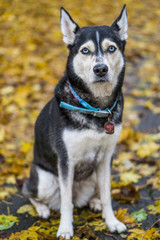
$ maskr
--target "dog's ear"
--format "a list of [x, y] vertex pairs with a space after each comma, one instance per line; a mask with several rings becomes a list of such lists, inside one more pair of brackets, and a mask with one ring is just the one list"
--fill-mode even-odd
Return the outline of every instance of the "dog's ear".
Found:
[[123, 8], [119, 16], [112, 25], [111, 28], [112, 26], [114, 30], [118, 31], [120, 38], [122, 41], [126, 41], [128, 36], [127, 34], [128, 26], [128, 20], [126, 8], [126, 3], [123, 7]]
[[67, 11], [62, 7], [61, 8], [61, 20], [60, 18], [61, 25], [61, 29], [63, 36], [63, 40], [67, 46], [72, 45], [73, 45], [73, 44], [75, 40], [77, 30], [78, 32], [79, 27], [73, 20]]

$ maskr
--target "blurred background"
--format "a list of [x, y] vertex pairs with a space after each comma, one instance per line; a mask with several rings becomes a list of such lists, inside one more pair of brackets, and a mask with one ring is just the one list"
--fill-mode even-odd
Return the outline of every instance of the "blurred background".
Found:
[[[68, 11], [79, 26], [111, 25], [120, 13], [125, 2], [127, 6], [128, 20], [129, 25], [128, 36], [128, 40], [125, 51], [127, 63], [125, 80], [123, 89], [125, 96], [125, 108], [123, 122], [123, 129], [119, 144], [121, 153], [120, 157], [115, 162], [115, 167], [120, 163], [123, 170], [128, 171], [129, 167], [125, 167], [124, 160], [139, 159], [155, 159], [159, 160], [160, 124], [160, 23], [160, 1], [156, 0], [128, 0], [124, 1], [120, 0], [101, 0], [97, 1], [89, 0], [76, 0], [72, 1], [64, 0], [59, 1], [57, 0], [1, 0], [0, 3], [0, 199], [3, 201], [18, 191], [17, 186], [22, 184], [24, 180], [29, 174], [29, 168], [32, 161], [32, 150], [34, 138], [34, 123], [40, 111], [47, 102], [53, 95], [53, 91], [55, 86], [63, 75], [65, 68], [68, 52], [62, 40], [62, 35], [60, 29], [60, 7], [63, 6]], [[154, 171], [157, 190], [160, 185], [160, 171], [158, 166]], [[14, 187], [8, 189], [5, 184], [13, 184]], [[143, 178], [143, 173], [137, 169], [138, 174]], [[123, 151], [128, 151], [128, 156], [124, 155]], [[123, 183], [123, 176], [121, 180]]]
[[[60, 29], [60, 7], [62, 6], [67, 9], [79, 26], [96, 25], [111, 25], [119, 14], [124, 4], [127, 4], [128, 19], [129, 25], [128, 36], [128, 42], [126, 48], [126, 57], [127, 63], [124, 90], [125, 95], [127, 95], [125, 112], [128, 116], [123, 123], [130, 126], [132, 122], [136, 123], [140, 119], [131, 107], [135, 107], [137, 98], [143, 98], [138, 105], [144, 105], [156, 113], [160, 113], [159, 93], [160, 87], [160, 53], [159, 49], [160, 43], [160, 39], [159, 35], [160, 29], [160, 4], [158, 0], [132, 0], [121, 1], [113, 0], [101, 0], [98, 2], [90, 0], [76, 0], [72, 1], [64, 0], [60, 1], [56, 0], [38, 0], [40, 1], [28, 0], [24, 1], [18, 0], [1, 0], [0, 3], [0, 155], [2, 160], [4, 155], [6, 164], [17, 164], [20, 160], [18, 174], [21, 173], [21, 164], [27, 161], [26, 154], [28, 153], [33, 142], [33, 126], [36, 118], [39, 112], [45, 104], [53, 95], [53, 89], [65, 71], [65, 66], [68, 52], [62, 40], [62, 35]], [[129, 109], [132, 112], [128, 113]]]

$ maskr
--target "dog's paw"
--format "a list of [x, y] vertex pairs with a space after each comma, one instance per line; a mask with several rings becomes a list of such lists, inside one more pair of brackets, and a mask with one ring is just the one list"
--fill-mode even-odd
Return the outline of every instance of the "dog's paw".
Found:
[[38, 213], [39, 217], [41, 217], [45, 219], [49, 218], [50, 216], [50, 210], [47, 205], [46, 205], [31, 198], [29, 199], [32, 204], [33, 204], [36, 209], [37, 213]]
[[45, 219], [48, 219], [50, 216], [50, 212], [49, 208], [45, 205], [41, 204], [43, 205], [39, 205], [36, 209], [38, 213], [39, 217], [41, 217]]
[[115, 218], [114, 220], [110, 220], [106, 221], [106, 224], [110, 231], [111, 232], [116, 232], [121, 233], [126, 231], [127, 229], [127, 228], [123, 223], [119, 221]]
[[90, 209], [94, 211], [95, 212], [100, 212], [102, 209], [102, 205], [100, 199], [96, 198], [92, 198], [89, 203], [89, 205]]
[[57, 234], [57, 238], [63, 237], [64, 239], [68, 240], [72, 238], [73, 236], [73, 229], [72, 225], [70, 226], [64, 225], [66, 226], [64, 226], [60, 224]]

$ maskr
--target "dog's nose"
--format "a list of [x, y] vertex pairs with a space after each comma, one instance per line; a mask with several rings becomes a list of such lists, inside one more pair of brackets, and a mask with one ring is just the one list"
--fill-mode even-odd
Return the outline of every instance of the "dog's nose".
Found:
[[105, 76], [108, 71], [108, 69], [107, 65], [103, 64], [99, 64], [95, 66], [94, 66], [93, 70], [94, 72], [97, 76], [101, 77]]

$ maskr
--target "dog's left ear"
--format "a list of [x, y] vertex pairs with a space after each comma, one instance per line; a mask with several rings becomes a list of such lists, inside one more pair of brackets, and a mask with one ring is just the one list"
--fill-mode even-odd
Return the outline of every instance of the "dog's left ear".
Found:
[[122, 41], [126, 41], [128, 36], [127, 34], [128, 26], [128, 20], [126, 8], [126, 3], [123, 7], [123, 8], [119, 16], [112, 25], [111, 27], [115, 28], [113, 29], [117, 31], [118, 31], [120, 38]]
[[73, 45], [73, 44], [75, 40], [76, 34], [79, 28], [79, 27], [73, 20], [67, 11], [62, 7], [61, 8], [61, 20], [60, 18], [61, 25], [61, 29], [63, 36], [63, 40], [66, 44], [67, 46], [72, 45]]

